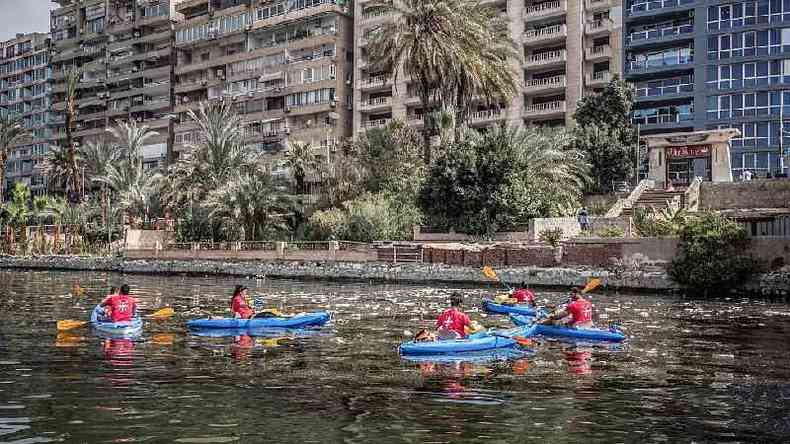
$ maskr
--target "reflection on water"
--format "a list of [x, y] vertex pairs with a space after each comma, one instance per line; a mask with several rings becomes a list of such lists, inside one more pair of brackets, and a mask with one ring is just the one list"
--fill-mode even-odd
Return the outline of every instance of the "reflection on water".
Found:
[[[170, 276], [124, 276], [101, 273], [0, 272], [0, 442], [284, 442], [609, 442], [790, 441], [790, 369], [787, 365], [786, 344], [790, 327], [790, 306], [783, 302], [734, 300], [707, 302], [669, 296], [616, 294], [594, 295], [600, 325], [617, 321], [631, 337], [626, 346], [608, 347], [536, 339], [530, 346], [535, 352], [447, 362], [402, 360], [395, 351], [403, 332], [430, 326], [453, 288], [421, 286], [256, 280], [242, 281], [269, 306], [288, 311], [327, 309], [335, 312], [335, 321], [322, 331], [303, 334], [261, 331], [234, 332], [218, 337], [192, 335], [184, 329], [184, 320], [209, 314], [225, 315], [235, 279]], [[143, 335], [137, 339], [98, 338], [88, 328], [57, 333], [54, 324], [57, 319], [85, 319], [110, 286], [129, 280], [145, 314], [171, 304], [179, 315], [164, 321], [147, 321]], [[487, 326], [510, 326], [505, 317], [481, 314], [474, 305], [490, 288], [465, 288], [467, 312]], [[538, 299], [559, 300], [560, 293], [538, 292]]]

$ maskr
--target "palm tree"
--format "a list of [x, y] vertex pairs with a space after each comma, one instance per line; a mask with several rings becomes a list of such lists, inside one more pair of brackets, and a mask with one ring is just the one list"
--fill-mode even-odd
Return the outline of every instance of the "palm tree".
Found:
[[65, 72], [65, 91], [66, 95], [65, 122], [67, 158], [68, 173], [72, 176], [70, 180], [66, 181], [66, 192], [70, 191], [67, 185], [71, 184], [73, 186], [72, 191], [79, 191], [81, 187], [81, 177], [79, 163], [79, 156], [73, 138], [73, 131], [77, 115], [77, 89], [82, 76], [82, 69], [76, 67], [72, 67]]
[[117, 193], [119, 205], [127, 211], [135, 213], [145, 220], [149, 218], [151, 205], [158, 192], [163, 177], [157, 170], [146, 170], [142, 148], [147, 140], [157, 134], [145, 126], [138, 126], [136, 122], [116, 122], [116, 127], [107, 129], [113, 136], [119, 147], [116, 156], [117, 160], [113, 163], [105, 165], [105, 174], [95, 178], [95, 180]]
[[[79, 189], [76, 181], [79, 177], [79, 174], [74, 175], [73, 161], [80, 165], [82, 161], [80, 151], [74, 152], [74, 157], [71, 157], [70, 150], [66, 147], [52, 146], [43, 162], [43, 170], [51, 189], [62, 190], [67, 193], [71, 190], [75, 190]], [[76, 170], [79, 171], [79, 165]]]
[[270, 239], [287, 230], [286, 218], [293, 212], [294, 202], [292, 198], [275, 190], [270, 172], [262, 172], [262, 174], [251, 174], [247, 173], [235, 178], [222, 187], [212, 191], [208, 196], [205, 203], [210, 212], [210, 217], [219, 219], [226, 233], [241, 240], [257, 240]]
[[289, 169], [295, 182], [295, 188], [296, 194], [305, 194], [305, 180], [308, 173], [316, 170], [318, 164], [316, 156], [311, 145], [304, 142], [297, 141], [293, 142], [289, 142], [288, 150], [285, 154], [285, 159], [284, 166]]
[[[463, 124], [477, 99], [488, 105], [509, 101], [517, 92], [517, 81], [512, 66], [513, 60], [518, 58], [516, 46], [509, 36], [507, 20], [500, 17], [495, 9], [482, 5], [476, 0], [378, 0], [368, 7], [394, 13], [396, 18], [373, 29], [370, 34], [368, 47], [371, 65], [394, 79], [396, 84], [401, 71], [414, 82], [418, 96], [422, 101], [424, 126], [429, 129], [431, 103], [436, 102], [440, 107], [453, 110], [459, 125]], [[425, 164], [431, 164], [430, 132], [423, 131]]]
[[27, 132], [21, 117], [9, 114], [4, 117], [0, 117], [0, 202], [4, 201], [5, 189], [5, 170], [10, 148], [15, 141], [24, 136]]

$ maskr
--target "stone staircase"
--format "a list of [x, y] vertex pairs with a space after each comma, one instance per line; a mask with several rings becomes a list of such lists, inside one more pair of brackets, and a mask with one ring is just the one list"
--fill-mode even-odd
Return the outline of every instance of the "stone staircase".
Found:
[[686, 190], [681, 190], [669, 191], [653, 189], [648, 189], [643, 192], [632, 206], [623, 208], [621, 215], [625, 217], [633, 216], [634, 208], [651, 208], [662, 209], [668, 207], [668, 202], [678, 202], [680, 208], [685, 208], [686, 204], [685, 199]]

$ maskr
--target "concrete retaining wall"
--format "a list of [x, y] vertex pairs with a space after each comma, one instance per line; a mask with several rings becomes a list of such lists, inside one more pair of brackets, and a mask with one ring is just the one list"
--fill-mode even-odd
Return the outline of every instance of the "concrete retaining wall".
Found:
[[731, 209], [774, 208], [787, 208], [790, 204], [790, 179], [764, 179], [747, 182], [721, 183], [703, 182], [700, 189], [700, 209], [708, 209], [712, 210]]

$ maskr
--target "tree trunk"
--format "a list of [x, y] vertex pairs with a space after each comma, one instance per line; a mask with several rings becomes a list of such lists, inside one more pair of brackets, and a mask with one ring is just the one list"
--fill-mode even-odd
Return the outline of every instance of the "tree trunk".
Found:
[[7, 156], [7, 152], [4, 150], [0, 155], [0, 203], [5, 202], [6, 180], [5, 176], [6, 168]]

